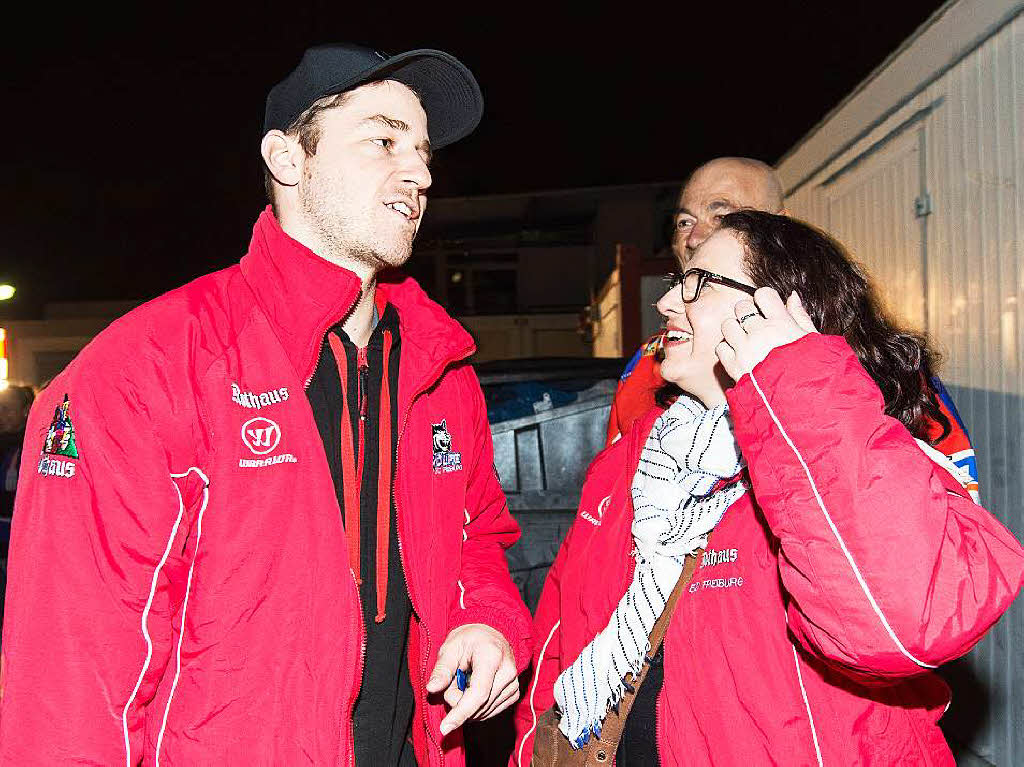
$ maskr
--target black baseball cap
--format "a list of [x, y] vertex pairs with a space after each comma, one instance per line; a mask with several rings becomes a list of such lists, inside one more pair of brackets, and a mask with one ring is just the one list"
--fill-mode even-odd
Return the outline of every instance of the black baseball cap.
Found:
[[306, 50], [299, 64], [287, 77], [272, 88], [267, 98], [263, 131], [286, 130], [302, 112], [320, 98], [349, 90], [371, 81], [394, 80], [409, 86], [418, 93], [428, 119], [428, 132], [432, 147], [436, 149], [455, 142], [471, 133], [479, 123], [483, 112], [483, 100], [479, 86], [471, 72], [453, 56], [438, 50], [418, 49], [391, 56], [361, 45], [341, 43], [317, 46]]

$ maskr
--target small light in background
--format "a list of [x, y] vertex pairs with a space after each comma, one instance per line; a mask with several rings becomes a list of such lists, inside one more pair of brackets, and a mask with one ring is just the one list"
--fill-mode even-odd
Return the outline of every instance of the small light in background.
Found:
[[16, 292], [15, 286], [8, 284], [0, 284], [0, 301], [12, 299]]
[[457, 271], [451, 274], [451, 283], [457, 284], [462, 281], [463, 275], [461, 271]]
[[6, 329], [0, 327], [0, 392], [8, 387], [8, 360], [6, 338]]

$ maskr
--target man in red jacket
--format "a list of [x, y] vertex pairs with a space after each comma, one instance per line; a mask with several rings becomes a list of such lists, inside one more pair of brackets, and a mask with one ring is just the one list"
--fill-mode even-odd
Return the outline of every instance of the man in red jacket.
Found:
[[519, 696], [517, 676], [531, 658], [530, 616], [512, 584], [503, 552], [519, 537], [497, 481], [482, 393], [467, 359], [475, 349], [470, 336], [410, 280], [390, 271], [407, 261], [425, 208], [431, 151], [471, 133], [482, 115], [482, 98], [471, 72], [446, 53], [422, 49], [391, 57], [358, 45], [315, 47], [268, 96], [262, 146], [271, 201], [240, 264], [201, 278], [134, 311], [107, 329], [43, 392], [30, 418], [14, 526], [0, 684], [0, 764], [188, 764], [462, 764], [461, 724], [507, 709]]
[[[777, 175], [771, 167], [759, 160], [737, 157], [720, 157], [707, 162], [696, 169], [682, 187], [673, 217], [672, 252], [684, 269], [693, 251], [715, 231], [721, 218], [728, 213], [747, 208], [785, 215], [784, 191]], [[655, 394], [664, 383], [660, 373], [661, 332], [644, 343], [627, 364], [616, 390], [608, 423], [606, 444], [610, 444], [628, 431], [633, 422], [653, 407]], [[950, 424], [950, 432], [934, 446], [952, 461], [961, 473], [965, 487], [975, 500], [979, 500], [978, 475], [974, 453], [967, 431], [951, 398], [939, 379], [935, 378], [932, 382], [940, 407]]]

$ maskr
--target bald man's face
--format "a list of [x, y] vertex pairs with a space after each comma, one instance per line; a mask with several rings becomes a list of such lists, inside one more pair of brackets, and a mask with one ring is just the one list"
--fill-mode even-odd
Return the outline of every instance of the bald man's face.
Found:
[[682, 265], [687, 262], [695, 249], [719, 227], [722, 217], [731, 212], [742, 209], [753, 209], [775, 213], [780, 211], [781, 205], [776, 195], [772, 194], [770, 181], [763, 170], [739, 163], [725, 161], [710, 163], [697, 171], [680, 193], [673, 223], [672, 251]]

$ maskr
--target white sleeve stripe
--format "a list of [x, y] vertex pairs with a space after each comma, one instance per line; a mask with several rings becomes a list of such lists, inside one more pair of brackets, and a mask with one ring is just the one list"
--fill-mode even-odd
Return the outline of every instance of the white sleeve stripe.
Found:
[[[127, 715], [137, 695], [152, 659], [153, 647], [147, 624], [148, 618], [156, 592], [159, 575], [162, 568], [168, 559], [172, 545], [184, 513], [184, 504], [177, 484], [171, 481], [179, 498], [179, 512], [170, 533], [164, 552], [153, 573], [149, 594], [141, 618], [141, 631], [147, 647], [146, 657], [134, 688], [122, 711], [122, 726], [124, 743], [126, 754], [126, 767], [132, 767], [131, 749]], [[172, 478], [186, 476], [187, 472], [185, 474], [171, 475]]]
[[[172, 685], [165, 708], [156, 746], [155, 767], [159, 767], [162, 742], [166, 728], [170, 706], [180, 677], [181, 669], [181, 652], [185, 629], [186, 612], [190, 595], [195, 563], [197, 557], [202, 534], [203, 517], [208, 505], [210, 479], [197, 467], [192, 467], [182, 475], [171, 476], [186, 476], [189, 472], [194, 471], [204, 480], [203, 499], [197, 520], [197, 530], [196, 545], [187, 579], [185, 596], [181, 611], [181, 622], [179, 630], [179, 637], [176, 650], [176, 670]], [[180, 490], [175, 486], [179, 493], [179, 501], [181, 501]]]
[[823, 762], [816, 732], [816, 728], [805, 688], [803, 683], [798, 654], [795, 647], [792, 647], [797, 674], [798, 681], [805, 706], [808, 715], [815, 752], [818, 766], [823, 767]]
[[536, 729], [537, 723], [537, 713], [534, 706], [535, 695], [537, 687], [539, 683], [540, 669], [542, 665], [547, 648], [553, 637], [555, 632], [560, 626], [560, 619], [552, 628], [541, 650], [538, 660], [537, 667], [534, 673], [534, 680], [529, 699], [532, 718], [532, 724], [530, 728], [524, 735], [519, 747], [517, 758], [518, 764], [522, 767], [523, 763], [522, 758], [523, 749], [527, 741]]
[[461, 580], [458, 580], [457, 583], [459, 587], [460, 591], [460, 596], [459, 601], [461, 609], [466, 609], [465, 604], [465, 588]]
[[763, 392], [752, 371], [748, 374], [768, 412], [786, 442], [793, 451], [804, 471], [814, 495], [827, 523], [847, 560], [862, 590], [876, 615], [891, 639], [902, 654], [916, 664], [924, 668], [936, 668], [936, 666], [923, 662], [912, 655], [905, 647], [896, 635], [875, 599], [831, 517], [820, 494], [809, 469], [803, 457], [783, 427]]

